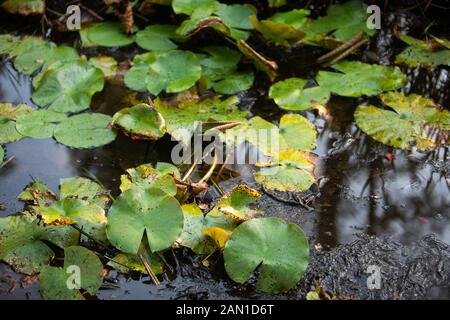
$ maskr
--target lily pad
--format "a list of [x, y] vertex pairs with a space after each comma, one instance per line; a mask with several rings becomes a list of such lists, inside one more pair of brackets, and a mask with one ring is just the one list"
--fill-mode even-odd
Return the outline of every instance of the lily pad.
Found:
[[228, 217], [238, 221], [238, 222], [242, 222], [250, 219], [257, 215], [263, 213], [260, 211], [252, 208], [249, 206], [253, 204], [261, 197], [257, 190], [252, 189], [245, 185], [238, 185], [231, 190], [222, 197], [208, 214], [212, 216], [219, 216], [221, 212]]
[[21, 40], [20, 37], [14, 36], [7, 34], [2, 34], [4, 35], [0, 35], [0, 55], [8, 55], [19, 45]]
[[405, 96], [400, 93], [389, 93], [381, 95], [382, 102], [394, 110], [387, 110], [371, 106], [359, 106], [355, 112], [355, 119], [358, 126], [365, 132], [375, 139], [385, 144], [398, 148], [410, 150], [415, 146], [418, 150], [429, 151], [441, 145], [445, 145], [449, 143], [448, 132], [450, 129], [450, 112], [446, 110], [442, 110], [431, 100], [415, 94]]
[[60, 143], [73, 148], [77, 148], [81, 149], [99, 147], [110, 143], [115, 140], [117, 134], [115, 130], [110, 128], [111, 117], [103, 114], [95, 113], [87, 113], [85, 114], [76, 115], [68, 118], [57, 126], [54, 132], [55, 139]]
[[309, 252], [308, 240], [302, 230], [296, 224], [287, 224], [281, 219], [273, 217], [254, 219], [245, 222], [235, 229], [231, 237], [226, 244], [224, 252], [225, 268], [229, 276], [235, 281], [239, 283], [243, 283], [248, 280], [254, 271], [258, 268], [259, 274], [257, 288], [260, 291], [270, 293], [278, 293], [286, 291], [294, 286], [300, 279], [303, 274], [306, 270], [308, 264]]
[[49, 109], [59, 112], [77, 112], [89, 109], [92, 96], [97, 92], [103, 90], [104, 80], [103, 72], [87, 62], [82, 61], [65, 64], [55, 69], [50, 69], [46, 71], [32, 96], [33, 101], [40, 106], [45, 106], [49, 105]]
[[306, 37], [306, 33], [302, 29], [304, 25], [308, 22], [308, 16], [311, 12], [306, 9], [295, 9], [290, 11], [277, 13], [268, 19], [262, 20], [258, 20], [256, 16], [251, 16], [250, 19], [255, 29], [262, 34], [265, 38], [274, 43], [288, 47], [296, 44]]
[[315, 181], [315, 178], [313, 174], [314, 164], [307, 155], [297, 150], [289, 149], [280, 152], [277, 158], [272, 161], [256, 163], [260, 170], [254, 173], [255, 180], [263, 185], [265, 189], [274, 190], [282, 192], [303, 192], [309, 189]]
[[144, 164], [134, 168], [127, 169], [127, 174], [121, 176], [121, 183], [120, 188], [122, 192], [124, 192], [134, 187], [137, 187], [143, 189], [151, 189], [149, 188], [159, 189], [167, 193], [168, 195], [175, 196], [177, 192], [177, 187], [171, 174], [179, 175], [178, 170], [174, 167], [163, 166], [155, 169], [149, 164]]
[[172, 7], [175, 13], [179, 14], [183, 14], [190, 15], [198, 8], [199, 8], [213, 4], [217, 3], [217, 1], [215, 0], [172, 0]]
[[269, 7], [273, 8], [275, 7], [279, 7], [283, 6], [287, 4], [287, 1], [285, 0], [268, 0], [269, 6]]
[[53, 251], [45, 242], [49, 242], [61, 248], [77, 244], [79, 235], [77, 231], [70, 227], [66, 226], [47, 226], [40, 222], [38, 218], [28, 213], [24, 213], [20, 215], [10, 216], [4, 218], [0, 218], [0, 259], [12, 266], [16, 271], [31, 275], [38, 273], [47, 264], [52, 260], [55, 255]]
[[396, 63], [401, 64], [405, 64], [411, 67], [419, 67], [417, 66], [433, 69], [439, 66], [450, 66], [450, 49], [445, 46], [445, 42], [435, 41], [441, 44], [443, 48], [436, 50], [433, 45], [424, 41], [413, 38], [406, 35], [400, 35], [401, 40], [408, 44], [408, 47], [402, 52], [396, 56]]
[[[60, 268], [47, 266], [43, 268], [39, 277], [40, 283], [40, 291], [45, 300], [83, 300], [84, 298], [78, 289], [83, 289], [92, 295], [101, 287], [103, 280], [103, 265], [97, 256], [93, 252], [83, 247], [75, 246], [64, 249], [64, 267]], [[79, 283], [72, 278], [79, 276]], [[74, 285], [72, 289], [68, 284]]]
[[66, 115], [52, 110], [35, 110], [32, 112], [21, 116], [17, 118], [16, 125], [16, 130], [24, 136], [35, 138], [52, 138], [54, 130], [57, 124], [58, 123], [66, 119], [68, 117]]
[[102, 71], [106, 79], [110, 79], [117, 75], [118, 69], [118, 64], [116, 60], [112, 57], [106, 56], [97, 56], [89, 59], [89, 62]]
[[349, 97], [359, 97], [364, 95], [369, 96], [378, 94], [384, 91], [389, 91], [398, 89], [404, 86], [407, 82], [407, 76], [397, 67], [390, 67], [378, 65], [371, 65], [356, 61], [343, 61], [331, 67], [341, 73], [322, 71], [318, 72], [317, 81], [321, 87], [339, 95]]
[[111, 243], [120, 250], [126, 253], [136, 254], [138, 250], [145, 232], [147, 236], [149, 247], [152, 252], [161, 251], [171, 246], [179, 236], [183, 227], [183, 215], [182, 210], [177, 200], [163, 191], [156, 189], [150, 189], [146, 190], [139, 188], [131, 188], [120, 195], [116, 200], [109, 211], [108, 218], [107, 235]]
[[303, 151], [309, 151], [315, 146], [316, 136], [315, 126], [308, 120], [300, 115], [292, 114], [288, 114], [281, 118], [279, 127], [257, 116], [231, 129], [229, 129], [221, 136], [227, 144], [236, 146], [240, 142], [247, 141], [253, 145], [263, 153], [268, 156], [277, 156], [279, 152], [290, 148], [294, 148]]
[[5, 153], [3, 146], [0, 145], [0, 169], [2, 164], [3, 164]]
[[147, 104], [139, 104], [130, 108], [125, 108], [119, 111], [113, 116], [112, 125], [122, 130], [133, 139], [138, 139], [157, 140], [165, 134], [165, 122], [161, 114], [156, 111]]
[[162, 53], [157, 53], [151, 52], [134, 57], [134, 66], [126, 73], [124, 81], [127, 86], [133, 90], [142, 91], [146, 90], [157, 96], [161, 91], [165, 90], [170, 93], [180, 92], [193, 86], [201, 78], [201, 68], [200, 61], [196, 55], [189, 51], [173, 50]]
[[71, 198], [83, 200], [91, 204], [96, 204], [101, 207], [104, 208], [109, 199], [107, 195], [107, 191], [99, 184], [87, 178], [81, 177], [71, 177], [71, 178], [60, 179], [60, 195], [61, 199], [67, 198]]
[[246, 112], [239, 111], [237, 107], [238, 98], [233, 96], [223, 101], [218, 97], [214, 97], [201, 100], [195, 99], [179, 101], [178, 105], [173, 105], [158, 98], [154, 102], [156, 110], [160, 112], [166, 121], [166, 126], [167, 132], [184, 145], [188, 145], [193, 134], [200, 123], [211, 121], [230, 121], [228, 122], [243, 121], [245, 118]]
[[308, 82], [309, 81], [299, 78], [291, 78], [278, 82], [271, 86], [269, 92], [269, 97], [275, 100], [277, 105], [286, 110], [298, 111], [299, 110], [306, 110], [318, 105], [322, 105], [326, 104], [330, 97], [330, 91], [326, 88], [318, 86], [305, 88]]
[[5, 0], [1, 5], [2, 8], [8, 12], [14, 14], [18, 14], [26, 16], [31, 15], [42, 15], [45, 11], [45, 0]]
[[33, 111], [33, 109], [25, 104], [21, 104], [14, 106], [10, 103], [0, 103], [0, 143], [7, 143], [19, 140], [24, 136], [16, 130], [16, 120], [20, 117], [25, 115]]
[[167, 51], [172, 50], [177, 48], [177, 44], [171, 40], [178, 38], [175, 32], [178, 27], [171, 25], [151, 25], [140, 31], [136, 35], [136, 43], [144, 49], [154, 51]]
[[320, 34], [327, 38], [329, 38], [341, 42], [345, 42], [362, 31], [367, 36], [371, 36], [376, 33], [376, 29], [369, 29], [367, 26], [367, 22], [369, 15], [367, 12], [367, 5], [358, 0], [353, 0], [345, 3], [332, 5], [327, 10], [327, 15], [314, 20], [311, 26], [311, 32], [314, 34]]
[[135, 42], [135, 36], [125, 34], [122, 24], [119, 22], [101, 22], [91, 26], [83, 29], [79, 31], [82, 42], [83, 47], [92, 47], [96, 46], [111, 47], [118, 47], [125, 46], [131, 44]]
[[27, 186], [24, 191], [19, 194], [18, 199], [27, 203], [36, 205], [41, 206], [48, 206], [57, 201], [57, 197], [46, 185], [42, 180], [38, 179], [39, 180], [34, 181]]
[[53, 63], [57, 62], [62, 64], [67, 62], [76, 61], [80, 58], [77, 52], [74, 48], [66, 46], [58, 46], [51, 42], [46, 41], [40, 38], [32, 37], [25, 37], [23, 41], [14, 49], [14, 53], [16, 56], [14, 60], [14, 65], [17, 70], [26, 74], [31, 75], [40, 68], [43, 67], [44, 70]]

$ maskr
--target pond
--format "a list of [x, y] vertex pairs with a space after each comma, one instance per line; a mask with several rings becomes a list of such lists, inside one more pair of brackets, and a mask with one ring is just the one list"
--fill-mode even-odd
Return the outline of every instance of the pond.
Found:
[[[231, 168], [240, 173], [240, 177], [222, 181], [220, 185], [224, 191], [229, 190], [239, 181], [259, 189], [262, 196], [260, 206], [268, 216], [277, 216], [300, 226], [306, 234], [312, 251], [339, 253], [339, 249], [361, 239], [361, 235], [368, 235], [412, 249], [428, 235], [434, 234], [437, 242], [450, 244], [450, 157], [448, 144], [440, 146], [429, 152], [403, 150], [386, 145], [365, 134], [354, 121], [354, 113], [359, 105], [376, 103], [374, 97], [361, 97], [355, 98], [333, 95], [324, 108], [299, 112], [314, 124], [317, 134], [316, 147], [311, 151], [315, 164], [314, 174], [318, 184], [310, 190], [312, 197], [307, 203], [289, 195], [265, 191], [253, 180], [251, 165], [235, 165]], [[5, 145], [5, 162], [0, 171], [0, 218], [23, 211], [24, 203], [16, 198], [33, 179], [41, 179], [52, 190], [58, 190], [61, 178], [80, 176], [98, 180], [116, 198], [120, 195], [121, 176], [126, 170], [146, 163], [171, 162], [170, 153], [175, 144], [168, 134], [156, 141], [133, 140], [120, 132], [113, 142], [101, 147], [83, 150], [70, 148], [50, 138], [39, 139], [25, 138]], [[221, 254], [216, 252], [209, 259], [209, 264], [186, 248], [177, 248], [165, 253], [167, 261], [166, 272], [160, 276], [161, 286], [154, 286], [149, 277], [135, 272], [128, 276], [111, 269], [95, 295], [84, 295], [90, 299], [262, 299], [303, 298], [309, 287], [303, 283], [284, 294], [268, 295], [256, 291], [253, 284], [241, 285], [234, 283], [227, 275]], [[392, 64], [397, 54], [405, 47], [393, 34], [393, 29], [407, 33], [426, 27], [427, 20], [415, 9], [407, 11], [391, 7], [383, 15], [383, 26], [358, 55], [352, 57], [366, 63], [383, 65]], [[254, 34], [251, 39], [255, 49], [279, 64], [278, 80], [294, 77], [312, 79], [322, 68], [315, 61], [329, 50], [301, 44], [290, 47], [272, 46]], [[429, 98], [447, 110], [450, 103], [450, 69], [444, 65], [433, 69], [407, 67], [403, 65], [400, 70], [407, 75], [407, 83], [400, 90], [405, 96], [413, 93]], [[279, 108], [268, 96], [271, 83], [264, 73], [258, 71], [251, 89], [239, 93], [240, 109], [277, 124], [287, 112]], [[32, 77], [17, 71], [12, 60], [6, 57], [0, 61], [0, 102], [25, 103], [35, 109], [39, 108], [32, 99], [33, 90]], [[38, 282], [15, 272], [6, 263], [0, 263], [0, 299], [41, 299]], [[107, 81], [103, 90], [94, 95], [91, 105], [93, 112], [113, 115], [124, 107], [124, 102], [132, 91], [121, 82]], [[119, 63], [143, 51], [134, 45], [121, 48], [98, 48], [80, 49], [89, 56], [103, 54], [114, 57]], [[35, 21], [21, 30], [10, 14], [1, 13], [1, 33], [41, 34], [39, 22]], [[431, 8], [426, 13], [435, 19], [429, 34], [448, 39], [450, 35], [445, 11]], [[223, 45], [222, 40], [211, 30], [194, 36], [183, 48], [189, 50], [211, 40]], [[208, 191], [199, 198], [201, 203], [215, 203], [220, 194], [212, 184]], [[427, 292], [423, 297], [450, 298], [448, 285]], [[66, 37], [48, 28], [49, 39], [59, 43], [73, 43], [73, 35]], [[324, 15], [328, 6], [310, 6], [315, 15]], [[207, 166], [193, 173], [193, 180], [199, 179]], [[383, 296], [357, 295], [354, 297], [379, 298]], [[170, 22], [171, 18], [159, 17], [157, 21]], [[359, 281], [365, 282], [367, 275], [360, 275]], [[304, 8], [301, 0], [294, 7]], [[422, 251], [418, 250], [406, 254], [413, 255]]]

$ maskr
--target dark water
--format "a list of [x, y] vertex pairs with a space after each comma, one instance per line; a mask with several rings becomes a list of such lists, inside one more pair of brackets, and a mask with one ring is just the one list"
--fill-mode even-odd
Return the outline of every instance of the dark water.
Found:
[[[333, 97], [328, 106], [329, 114], [326, 120], [311, 112], [304, 113], [316, 126], [319, 133], [316, 150], [317, 164], [316, 174], [321, 180], [320, 196], [316, 199], [312, 211], [274, 201], [268, 210], [304, 227], [313, 245], [319, 243], [326, 250], [351, 242], [361, 233], [378, 236], [388, 236], [405, 245], [412, 244], [428, 234], [435, 234], [437, 239], [450, 244], [450, 163], [448, 147], [443, 147], [431, 153], [412, 153], [387, 147], [360, 132], [353, 122], [353, 113], [356, 106], [365, 100]], [[150, 143], [131, 140], [120, 135], [111, 145], [91, 150], [72, 150], [49, 139], [24, 139], [6, 145], [6, 158], [13, 158], [0, 171], [0, 202], [6, 209], [0, 212], [1, 217], [23, 210], [23, 204], [15, 198], [33, 178], [41, 178], [53, 191], [58, 189], [59, 179], [74, 176], [94, 176], [117, 195], [120, 178], [125, 169], [144, 163], [169, 160], [170, 139]], [[145, 277], [127, 278], [112, 271], [97, 297], [101, 299], [222, 298], [259, 298], [264, 297], [230, 282], [221, 268], [220, 256], [212, 272], [201, 266], [200, 260], [179, 249], [170, 260], [172, 265], [180, 264], [175, 273], [165, 275], [161, 287], [156, 287]], [[450, 100], [450, 82], [449, 69], [440, 68], [432, 72], [419, 69], [404, 69], [411, 80], [403, 92], [423, 94], [448, 108]], [[261, 46], [261, 50], [278, 61], [281, 67], [282, 77], [296, 76], [312, 77], [317, 67], [312, 64], [313, 59], [322, 53], [321, 49], [299, 48], [279, 51]], [[32, 105], [30, 79], [17, 73], [9, 62], [3, 60], [0, 66], [0, 102], [25, 103]], [[268, 84], [264, 77], [258, 77], [254, 90], [243, 96], [243, 107], [268, 119], [276, 121], [283, 113], [266, 97]], [[386, 64], [392, 61], [396, 48], [391, 34], [384, 30], [364, 51], [363, 59], [368, 62]], [[7, 288], [16, 280], [16, 289], [11, 293], [0, 291], [0, 299], [40, 298], [36, 284], [26, 288], [20, 287], [20, 276], [13, 273], [8, 266], [0, 263], [0, 289]], [[109, 83], [103, 92], [94, 98], [93, 110], [111, 115], [121, 108], [121, 100], [127, 93], [127, 89]], [[405, 29], [412, 28], [414, 19], [410, 18], [400, 26]], [[403, 18], [401, 14], [394, 19], [392, 15], [387, 20], [387, 25]], [[448, 292], [438, 292], [436, 297], [448, 297]], [[388, 156], [391, 152], [393, 156], [392, 162]]]

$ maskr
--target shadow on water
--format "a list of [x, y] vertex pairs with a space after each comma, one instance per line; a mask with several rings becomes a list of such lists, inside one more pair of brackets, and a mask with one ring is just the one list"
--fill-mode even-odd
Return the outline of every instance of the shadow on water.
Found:
[[[360, 233], [378, 236], [391, 236], [401, 244], [412, 245], [431, 232], [444, 243], [450, 243], [450, 166], [448, 146], [427, 154], [394, 150], [364, 135], [354, 124], [353, 113], [357, 105], [369, 101], [333, 97], [328, 106], [329, 114], [326, 120], [309, 111], [304, 114], [315, 123], [318, 133], [316, 174], [320, 179], [320, 195], [315, 201], [314, 210], [307, 212], [300, 207], [277, 201], [265, 195], [264, 205], [270, 215], [279, 215], [302, 226], [308, 234], [312, 246], [319, 245], [328, 251], [358, 239]], [[0, 212], [1, 217], [23, 210], [23, 204], [15, 198], [30, 181], [31, 177], [40, 178], [53, 190], [57, 190], [60, 178], [75, 176], [94, 176], [117, 195], [121, 176], [125, 169], [149, 162], [170, 161], [171, 140], [167, 137], [157, 142], [134, 141], [120, 134], [110, 145], [90, 150], [72, 150], [50, 139], [24, 139], [6, 145], [6, 158], [14, 157], [0, 172], [0, 202], [6, 209]], [[136, 277], [127, 278], [112, 271], [105, 282], [107, 287], [100, 291], [98, 298], [141, 299], [176, 298], [198, 299], [203, 298], [265, 298], [263, 296], [230, 283], [221, 267], [215, 267], [212, 272], [201, 266], [201, 261], [181, 249], [169, 261], [177, 266], [175, 276], [166, 275], [161, 287], [150, 286], [148, 279]], [[426, 70], [402, 68], [411, 80], [404, 89], [405, 93], [417, 93], [432, 98], [443, 106], [450, 106], [450, 78], [448, 68], [439, 68], [432, 72]], [[309, 63], [322, 54], [322, 49], [310, 49], [300, 46], [283, 51], [265, 48], [267, 55], [276, 59], [282, 67], [281, 78], [296, 76], [312, 78], [318, 68]], [[16, 72], [9, 61], [3, 60], [0, 65], [0, 102], [25, 103], [36, 107], [31, 100], [31, 79]], [[262, 77], [258, 77], [254, 89], [241, 97], [252, 113], [276, 122], [283, 113], [267, 97], [268, 82]], [[395, 56], [394, 39], [387, 26], [362, 54], [366, 62], [389, 64]], [[129, 92], [121, 86], [108, 83], [104, 91], [94, 97], [93, 110], [111, 115], [121, 108], [121, 101]], [[2, 289], [9, 286], [9, 279], [21, 283], [20, 276], [12, 272], [8, 266], [0, 263], [0, 299], [23, 298], [40, 299], [36, 283], [29, 287], [17, 285], [12, 293], [2, 293]], [[400, 21], [399, 28], [412, 28], [407, 19], [401, 15], [387, 19], [388, 24]], [[448, 291], [436, 289], [435, 297], [448, 297]], [[291, 293], [285, 297], [297, 297]]]

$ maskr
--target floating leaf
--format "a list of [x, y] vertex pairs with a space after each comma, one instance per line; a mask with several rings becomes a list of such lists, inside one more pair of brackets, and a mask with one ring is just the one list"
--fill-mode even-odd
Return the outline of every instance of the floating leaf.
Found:
[[141, 47], [147, 50], [156, 51], [167, 51], [172, 50], [177, 48], [177, 46], [172, 40], [178, 37], [175, 32], [178, 27], [171, 25], [151, 25], [140, 31], [136, 35], [136, 43]]
[[150, 189], [146, 190], [139, 188], [131, 188], [120, 195], [116, 200], [109, 211], [108, 218], [107, 235], [111, 243], [123, 252], [136, 254], [138, 250], [145, 231], [147, 236], [149, 245], [151, 252], [154, 252], [166, 249], [177, 239], [181, 232], [183, 227], [183, 214], [180, 205], [176, 199], [164, 192], [158, 189]]
[[66, 64], [56, 68], [47, 70], [39, 82], [38, 86], [32, 96], [33, 101], [40, 106], [45, 106], [49, 105], [49, 109], [59, 112], [78, 112], [89, 108], [92, 96], [97, 92], [103, 90], [104, 80], [104, 76], [101, 70], [96, 68], [89, 63], [84, 61], [79, 61]]
[[107, 192], [102, 186], [95, 182], [87, 178], [81, 177], [71, 177], [71, 178], [60, 179], [60, 196], [62, 199], [67, 198], [73, 198], [83, 200], [89, 203], [96, 204], [101, 207], [104, 208], [108, 200]]
[[309, 81], [299, 78], [291, 78], [278, 82], [271, 86], [269, 92], [269, 97], [275, 100], [276, 104], [282, 108], [287, 110], [291, 110], [295, 111], [300, 110], [306, 110], [317, 105], [322, 105], [326, 104], [330, 97], [330, 92], [327, 88], [319, 87], [314, 87], [304, 88]]
[[45, 10], [45, 0], [5, 0], [1, 5], [2, 8], [8, 12], [14, 14], [18, 14], [26, 16], [31, 15], [39, 15], [44, 14]]
[[131, 136], [132, 139], [140, 139], [157, 140], [165, 134], [165, 122], [161, 114], [156, 111], [147, 104], [139, 104], [130, 108], [125, 108], [119, 111], [113, 116], [112, 125], [122, 130], [127, 134]]
[[92, 237], [100, 241], [104, 241], [106, 238], [105, 234], [106, 216], [103, 208], [96, 204], [79, 199], [63, 198], [63, 199], [55, 202], [48, 206], [33, 206], [32, 209], [39, 217], [41, 217], [45, 224], [54, 225], [78, 224], [84, 231]]
[[34, 181], [26, 187], [24, 191], [19, 194], [18, 199], [31, 204], [42, 206], [50, 205], [57, 200], [57, 196], [42, 182], [43, 181], [39, 179]]
[[12, 266], [16, 271], [31, 275], [37, 273], [54, 258], [54, 251], [44, 242], [49, 242], [60, 247], [64, 247], [77, 244], [79, 235], [77, 231], [69, 227], [60, 226], [56, 227], [50, 226], [46, 226], [42, 223], [40, 223], [38, 218], [28, 213], [0, 218], [0, 259]]
[[91, 26], [83, 29], [79, 31], [82, 42], [83, 47], [103, 46], [106, 47], [119, 47], [128, 45], [134, 43], [135, 39], [135, 36], [131, 36], [126, 34], [121, 23], [119, 22], [101, 22]]
[[238, 40], [237, 45], [238, 49], [248, 58], [252, 61], [256, 69], [260, 70], [267, 74], [270, 80], [273, 81], [277, 77], [277, 73], [278, 67], [277, 63], [266, 58], [259, 53], [243, 40]]
[[232, 232], [226, 230], [219, 227], [212, 227], [208, 228], [203, 228], [202, 232], [211, 238], [214, 242], [217, 248], [221, 250], [225, 247], [226, 243], [230, 237], [232, 233]]
[[80, 60], [77, 52], [74, 48], [66, 46], [57, 46], [55, 44], [36, 37], [25, 37], [20, 44], [13, 51], [16, 56], [14, 62], [15, 67], [18, 71], [29, 75], [32, 74], [42, 66], [44, 70], [53, 63], [57, 62], [61, 64], [68, 62]]
[[307, 23], [310, 11], [305, 9], [295, 9], [290, 11], [277, 13], [268, 19], [264, 20], [258, 20], [256, 16], [251, 16], [250, 19], [255, 29], [261, 33], [268, 40], [281, 45], [288, 47], [296, 44], [306, 36], [305, 32], [300, 29]]
[[369, 29], [367, 26], [367, 21], [369, 17], [367, 10], [367, 5], [358, 0], [354, 0], [345, 3], [332, 5], [328, 7], [326, 16], [320, 17], [312, 22], [311, 29], [310, 31], [314, 34], [320, 34], [327, 38], [329, 38], [341, 42], [345, 42], [362, 31], [367, 36], [371, 36], [376, 33], [376, 29]]
[[450, 129], [450, 112], [446, 110], [442, 110], [431, 100], [415, 94], [405, 96], [400, 93], [388, 93], [380, 96], [385, 104], [393, 109], [393, 111], [381, 109], [374, 106], [359, 106], [355, 112], [355, 119], [358, 126], [365, 132], [375, 139], [385, 144], [398, 148], [409, 150], [415, 147], [420, 150], [427, 151], [449, 142], [448, 133]]
[[0, 145], [0, 167], [1, 169], [1, 164], [2, 166], [4, 160], [5, 152], [3, 148], [4, 147]]
[[256, 163], [260, 170], [254, 174], [255, 180], [263, 185], [265, 189], [274, 190], [282, 192], [302, 192], [308, 190], [315, 181], [314, 176], [312, 172], [314, 168], [314, 164], [307, 156], [307, 155], [297, 150], [292, 149], [288, 149], [280, 152], [277, 158], [272, 161]]
[[279, 7], [283, 6], [287, 4], [287, 1], [285, 0], [268, 0], [269, 6], [269, 7], [273, 8], [275, 7]]
[[267, 218], [253, 219], [246, 222], [237, 227], [228, 241], [225, 247], [224, 253], [225, 267], [228, 274], [233, 280], [239, 283], [243, 283], [248, 280], [257, 267], [259, 274], [257, 288], [260, 292], [277, 293], [283, 292], [291, 288], [298, 282], [308, 266], [309, 250], [308, 241], [302, 230], [296, 224], [287, 224], [281, 219], [273, 217]]
[[[110, 261], [109, 261], [107, 265], [123, 273], [128, 273], [131, 271], [136, 271], [140, 272], [144, 274], [148, 274], [148, 272], [138, 255], [134, 254], [119, 253]], [[148, 252], [150, 251], [144, 240], [141, 244], [139, 251], [140, 254], [142, 254], [149, 264], [151, 269], [155, 274], [159, 274], [163, 273], [164, 262], [159, 257], [157, 254], [149, 254]]]
[[193, 86], [201, 78], [201, 66], [198, 57], [193, 53], [189, 51], [172, 50], [164, 53], [157, 53], [151, 52], [134, 57], [134, 66], [125, 74], [125, 84], [133, 90], [142, 91], [146, 90], [157, 96], [163, 89], [170, 93], [180, 92]]
[[246, 112], [240, 112], [236, 106], [238, 102], [238, 98], [234, 96], [222, 101], [216, 96], [214, 97], [205, 99], [200, 101], [196, 99], [184, 100], [178, 103], [175, 107], [159, 98], [154, 101], [155, 109], [160, 112], [166, 121], [166, 126], [167, 132], [184, 145], [188, 145], [193, 134], [196, 129], [201, 122], [216, 121], [228, 121], [230, 122], [241, 121], [245, 119]]
[[233, 145], [237, 146], [240, 142], [247, 141], [253, 145], [263, 153], [268, 156], [277, 156], [280, 151], [293, 148], [303, 151], [309, 151], [315, 146], [316, 134], [314, 125], [308, 120], [300, 115], [292, 114], [288, 114], [281, 118], [279, 127], [257, 116], [231, 129], [229, 129], [221, 136], [228, 145]]
[[356, 61], [343, 61], [331, 67], [341, 73], [322, 71], [318, 72], [317, 81], [321, 87], [339, 95], [349, 97], [358, 97], [364, 95], [370, 96], [378, 94], [384, 91], [389, 91], [398, 89], [404, 86], [407, 82], [407, 76], [397, 67], [390, 67], [378, 65], [371, 65]]
[[396, 63], [401, 64], [405, 64], [411, 67], [415, 67], [419, 66], [433, 69], [439, 66], [443, 65], [450, 66], [450, 51], [448, 47], [445, 47], [445, 42], [439, 42], [444, 48], [437, 51], [433, 46], [428, 43], [424, 41], [413, 38], [406, 35], [400, 35], [400, 39], [409, 45], [405, 50], [396, 56]]
[[13, 36], [8, 34], [2, 34], [4, 35], [0, 35], [0, 55], [4, 55], [5, 54], [9, 55], [20, 43], [21, 41], [20, 37]]
[[67, 117], [66, 115], [52, 110], [34, 110], [33, 112], [23, 115], [18, 118], [16, 122], [16, 130], [24, 136], [35, 138], [51, 138], [53, 134], [56, 124], [66, 119]]
[[196, 9], [211, 5], [217, 3], [217, 1], [215, 0], [172, 0], [172, 7], [175, 13], [180, 14], [182, 14], [191, 15]]
[[183, 230], [177, 242], [181, 245], [190, 249], [197, 254], [210, 254], [217, 250], [218, 246], [214, 239], [210, 237], [211, 233], [205, 233], [204, 230], [210, 228], [220, 228], [221, 230], [232, 231], [237, 225], [237, 221], [229, 217], [217, 210], [204, 215], [200, 208], [194, 203], [182, 205], [182, 207], [184, 218], [184, 223]]
[[159, 189], [167, 193], [168, 195], [175, 196], [177, 192], [177, 187], [171, 174], [179, 175], [178, 169], [175, 167], [171, 167], [167, 164], [163, 165], [159, 164], [159, 168], [154, 168], [149, 164], [144, 164], [134, 168], [127, 169], [127, 174], [121, 176], [121, 183], [120, 188], [123, 193], [133, 187], [137, 187], [143, 189], [151, 189], [149, 188]]
[[89, 59], [92, 65], [93, 65], [102, 71], [106, 79], [110, 79], [114, 77], [117, 73], [118, 71], [118, 65], [117, 61], [113, 58], [108, 56], [97, 56]]
[[60, 143], [70, 147], [83, 149], [84, 148], [92, 148], [102, 146], [110, 143], [115, 139], [117, 134], [115, 130], [110, 128], [111, 117], [103, 114], [95, 113], [88, 113], [84, 114], [76, 115], [68, 118], [57, 126], [54, 132], [55, 139]]
[[256, 215], [262, 213], [261, 211], [257, 210], [251, 208], [250, 205], [255, 203], [259, 199], [260, 195], [256, 190], [252, 189], [245, 185], [238, 185], [224, 195], [217, 203], [214, 207], [208, 214], [216, 216], [220, 215], [219, 212], [227, 216], [240, 222], [248, 220], [252, 218]]
[[20, 104], [14, 107], [11, 103], [0, 103], [0, 143], [7, 143], [19, 140], [23, 137], [16, 129], [16, 121], [19, 117], [29, 113], [33, 111], [33, 109], [25, 104]]
[[[103, 280], [102, 274], [103, 272], [103, 265], [97, 256], [93, 252], [83, 247], [75, 246], [64, 249], [64, 267], [60, 268], [47, 266], [43, 268], [39, 277], [40, 283], [40, 291], [45, 300], [80, 300], [84, 299], [78, 289], [83, 289], [92, 295], [101, 287]], [[73, 276], [80, 274], [79, 283], [77, 283]], [[73, 288], [69, 287], [69, 284], [73, 285]]]

